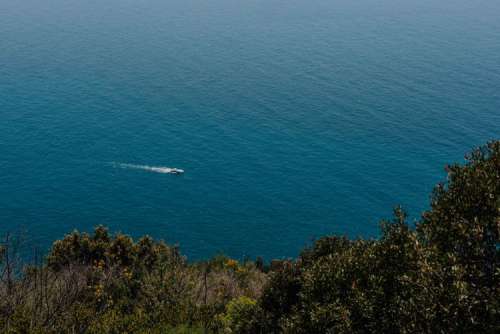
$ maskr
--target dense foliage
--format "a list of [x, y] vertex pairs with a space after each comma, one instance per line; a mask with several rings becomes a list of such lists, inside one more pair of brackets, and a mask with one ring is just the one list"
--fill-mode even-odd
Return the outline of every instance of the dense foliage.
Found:
[[448, 181], [436, 187], [431, 199], [431, 207], [413, 229], [408, 226], [404, 212], [398, 207], [392, 221], [382, 222], [382, 234], [379, 240], [370, 241], [331, 237], [322, 238], [302, 253], [298, 260], [286, 264], [281, 271], [271, 274], [270, 281], [259, 302], [262, 327], [254, 330], [271, 333], [285, 332], [294, 333], [500, 333], [500, 142], [496, 141], [476, 150], [468, 156], [466, 164], [447, 166]]
[[274, 261], [267, 268], [261, 260], [240, 262], [221, 256], [204, 262], [188, 263], [178, 249], [145, 237], [136, 242], [122, 234], [112, 235], [103, 227], [97, 227], [92, 235], [75, 232], [56, 242], [43, 264], [17, 269], [9, 239], [0, 250], [2, 273], [0, 288], [0, 331], [10, 333], [334, 333], [500, 333], [500, 142], [495, 141], [472, 152], [464, 165], [447, 166], [448, 180], [436, 187], [432, 195], [430, 208], [415, 225], [409, 225], [403, 209], [396, 207], [393, 220], [381, 222], [381, 237], [375, 240], [349, 239], [344, 237], [330, 236], [319, 239], [303, 251], [296, 260]]
[[[104, 227], [97, 227], [92, 235], [74, 232], [55, 242], [43, 265], [25, 267], [21, 275], [3, 275], [1, 290], [0, 311], [0, 328], [7, 333], [186, 333], [220, 330], [227, 304], [242, 297], [255, 301], [266, 281], [266, 275], [255, 267], [254, 263], [249, 261], [243, 263], [221, 256], [215, 257], [209, 261], [189, 264], [176, 248], [146, 237], [134, 242], [130, 237], [120, 234], [112, 236]], [[4, 257], [4, 268], [12, 268]], [[4, 254], [9, 254], [9, 250], [4, 248]], [[229, 310], [229, 318], [235, 312]]]

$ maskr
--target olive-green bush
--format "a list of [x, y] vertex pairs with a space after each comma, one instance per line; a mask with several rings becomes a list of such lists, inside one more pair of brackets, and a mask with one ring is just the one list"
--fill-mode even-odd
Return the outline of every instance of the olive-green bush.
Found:
[[260, 326], [254, 328], [254, 332], [283, 333], [500, 333], [500, 142], [496, 141], [475, 150], [468, 157], [465, 165], [452, 165], [447, 167], [448, 181], [438, 185], [432, 195], [430, 208], [416, 224], [416, 229], [410, 228], [403, 211], [397, 207], [393, 221], [382, 222], [381, 237], [376, 240], [352, 240], [336, 237], [324, 237], [305, 250], [297, 260], [289, 263], [279, 271], [272, 274], [260, 300], [256, 318], [263, 319]]

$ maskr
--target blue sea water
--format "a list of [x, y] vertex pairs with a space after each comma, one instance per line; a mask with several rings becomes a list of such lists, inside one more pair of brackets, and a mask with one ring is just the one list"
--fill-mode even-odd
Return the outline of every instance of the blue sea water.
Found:
[[[489, 140], [500, 138], [500, 1], [482, 0], [402, 0], [0, 0], [0, 232], [24, 229], [31, 240], [44, 247], [73, 229], [89, 231], [98, 223], [135, 236], [146, 234], [180, 245], [183, 252], [193, 259], [208, 257], [220, 251], [235, 257], [262, 255], [267, 258], [293, 256], [313, 238], [332, 233], [376, 238], [379, 220], [390, 217], [393, 206], [401, 203], [415, 220], [428, 205], [429, 194], [435, 183], [445, 178], [444, 164], [463, 161], [464, 152]], [[130, 166], [180, 167], [186, 171], [182, 176], [160, 173]]]

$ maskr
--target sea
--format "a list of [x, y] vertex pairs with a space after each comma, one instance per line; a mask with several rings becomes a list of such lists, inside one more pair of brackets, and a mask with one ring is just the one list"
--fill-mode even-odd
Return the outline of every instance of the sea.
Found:
[[[89, 231], [101, 224], [136, 238], [146, 234], [180, 246], [182, 253], [194, 261], [222, 253], [240, 259], [261, 256], [266, 259], [294, 257], [315, 239], [333, 234], [357, 238], [378, 238], [380, 220], [391, 218], [394, 206], [402, 205], [413, 225], [428, 207], [432, 188], [447, 177], [444, 168], [448, 163], [464, 163], [464, 155], [473, 148], [500, 137], [500, 1], [481, 0], [0, 0], [0, 234], [21, 232], [28, 244], [47, 249], [53, 241], [74, 230]], [[172, 168], [182, 169], [184, 173], [172, 173]]]

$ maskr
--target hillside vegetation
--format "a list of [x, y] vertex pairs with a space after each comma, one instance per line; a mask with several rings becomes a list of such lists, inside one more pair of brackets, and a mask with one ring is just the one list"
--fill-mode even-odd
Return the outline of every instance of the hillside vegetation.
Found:
[[7, 236], [0, 250], [0, 332], [5, 333], [500, 333], [500, 141], [495, 141], [477, 149], [467, 156], [466, 164], [446, 166], [447, 180], [434, 188], [429, 208], [415, 224], [409, 224], [403, 209], [396, 208], [392, 219], [381, 222], [380, 238], [371, 240], [357, 239], [353, 240], [340, 236], [325, 236], [303, 250], [297, 259], [264, 264], [261, 259], [240, 262], [223, 256], [217, 256], [207, 261], [189, 263], [177, 248], [144, 236], [136, 242], [126, 235], [109, 233], [105, 227], [97, 227], [92, 234], [74, 232], [55, 242], [49, 253], [39, 264], [21, 265], [16, 254], [15, 238]]

